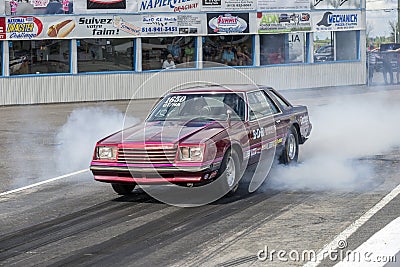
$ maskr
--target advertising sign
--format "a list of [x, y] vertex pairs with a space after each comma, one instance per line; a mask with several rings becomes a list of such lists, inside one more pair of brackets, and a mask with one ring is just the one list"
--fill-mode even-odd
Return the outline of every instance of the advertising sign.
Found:
[[310, 12], [281, 13], [262, 13], [260, 11], [257, 15], [258, 33], [274, 33], [283, 32], [306, 31], [311, 31], [312, 27]]
[[249, 33], [249, 13], [207, 13], [208, 30], [208, 34], [232, 34]]
[[310, 0], [257, 0], [257, 9], [260, 10], [309, 10], [310, 8]]
[[40, 35], [43, 31], [43, 23], [39, 18], [31, 16], [20, 16], [14, 17], [6, 18], [6, 33], [7, 39], [33, 39]]
[[331, 31], [352, 30], [361, 30], [363, 23], [363, 19], [362, 15], [360, 11], [349, 11], [331, 10], [333, 11], [319, 12], [313, 12], [312, 15], [313, 31]]
[[232, 11], [249, 10], [255, 10], [256, 8], [256, 2], [252, 0], [200, 0], [202, 1], [202, 5], [201, 10], [206, 11], [211, 11], [228, 10]]
[[6, 26], [5, 19], [4, 17], [0, 17], [0, 39], [6, 39]]
[[141, 35], [144, 36], [171, 35], [179, 35], [198, 34], [202, 34], [206, 33], [202, 30], [202, 20], [205, 21], [205, 16], [200, 14], [187, 14], [183, 15], [175, 14], [168, 15], [164, 14], [165, 15], [143, 15], [142, 20]]
[[74, 0], [74, 14], [85, 14], [106, 13], [132, 13], [137, 12], [137, 0]]
[[138, 0], [138, 12], [144, 13], [153, 12], [200, 12], [200, 0]]
[[7, 18], [0, 18], [0, 39], [20, 40], [25, 39], [60, 39], [64, 38], [69, 39], [78, 38], [122, 38], [142, 36], [189, 35], [206, 34], [204, 22], [206, 19], [206, 14], [179, 14], [147, 15], [123, 15], [116, 14], [105, 16], [44, 16], [40, 17], [28, 16], [18, 16]]
[[311, 0], [311, 8], [314, 9], [356, 9], [360, 8], [361, 2], [360, 0]]

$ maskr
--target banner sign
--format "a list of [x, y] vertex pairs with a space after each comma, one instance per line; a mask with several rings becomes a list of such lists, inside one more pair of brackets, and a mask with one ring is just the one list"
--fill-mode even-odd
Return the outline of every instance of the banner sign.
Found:
[[310, 10], [310, 0], [257, 0], [257, 10]]
[[[120, 15], [116, 14], [107, 16], [45, 16], [41, 17], [27, 16], [18, 16], [6, 18], [0, 18], [0, 38], [14, 40], [50, 39], [99, 38], [122, 38], [143, 36], [190, 35], [206, 34], [205, 24], [206, 18], [206, 14], [174, 14], [152, 15]], [[4, 33], [2, 38], [2, 28]]]
[[257, 32], [262, 34], [263, 33], [277, 33], [305, 31], [311, 31], [312, 27], [310, 12], [306, 12], [284, 13], [263, 13], [259, 12], [257, 15], [257, 22], [258, 28]]
[[43, 24], [41, 20], [35, 17], [27, 16], [20, 16], [14, 17], [6, 18], [6, 33], [7, 39], [32, 39], [37, 37], [41, 35], [43, 31]]
[[75, 14], [87, 14], [108, 13], [133, 13], [137, 12], [138, 7], [137, 0], [73, 0], [73, 8]]
[[6, 39], [6, 24], [5, 19], [4, 17], [0, 17], [0, 39]]
[[359, 0], [311, 0], [311, 8], [314, 9], [359, 9], [361, 6], [361, 1]]
[[255, 10], [256, 8], [256, 2], [253, 0], [202, 0], [202, 5], [201, 10], [206, 11], [213, 11], [228, 10], [232, 11], [251, 10]]
[[200, 0], [138, 0], [138, 12], [144, 13], [155, 12], [200, 12]]
[[331, 10], [333, 11], [319, 12], [313, 12], [312, 15], [313, 31], [332, 31], [353, 30], [361, 30], [363, 26], [363, 17], [360, 11], [349, 11]]
[[165, 14], [161, 15], [143, 15], [142, 17], [141, 36], [173, 35], [203, 34], [206, 32], [202, 28], [202, 23], [205, 19], [205, 16], [201, 14], [181, 14], [183, 15], [175, 14], [168, 15]]
[[234, 34], [249, 33], [249, 13], [207, 13], [208, 30], [208, 34]]

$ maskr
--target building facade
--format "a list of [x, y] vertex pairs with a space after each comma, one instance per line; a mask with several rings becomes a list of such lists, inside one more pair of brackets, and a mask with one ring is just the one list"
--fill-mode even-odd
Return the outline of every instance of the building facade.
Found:
[[0, 87], [0, 105], [87, 101], [158, 97], [174, 87], [195, 81], [214, 83], [253, 83], [270, 85], [278, 89], [291, 89], [327, 86], [356, 85], [365, 84], [365, 0], [150, 0], [6, 0], [4, 6], [0, 5], [0, 62], [1, 66]]

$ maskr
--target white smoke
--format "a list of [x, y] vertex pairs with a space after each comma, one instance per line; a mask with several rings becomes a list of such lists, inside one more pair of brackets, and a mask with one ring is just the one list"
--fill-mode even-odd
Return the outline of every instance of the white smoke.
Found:
[[353, 191], [364, 190], [374, 187], [379, 183], [379, 175], [375, 175], [372, 165], [360, 160], [361, 158], [387, 152], [400, 144], [399, 132], [400, 126], [397, 122], [400, 115], [400, 107], [395, 99], [391, 100], [368, 95], [359, 96], [355, 95], [351, 98], [335, 99], [323, 106], [309, 107], [310, 119], [313, 124], [312, 134], [307, 142], [300, 148], [301, 162], [293, 166], [273, 166], [266, 186], [270, 188], [289, 190], [309, 190], [313, 191], [326, 190]]
[[122, 129], [124, 125], [131, 125], [135, 124], [140, 120], [133, 118], [127, 118], [124, 124], [124, 114], [116, 109], [108, 107], [90, 107], [88, 108], [80, 108], [73, 111], [69, 116], [67, 121], [59, 130], [56, 139], [59, 144], [56, 155], [58, 170], [63, 173], [80, 170], [89, 167], [93, 154], [96, 142], [105, 137], [113, 133]]

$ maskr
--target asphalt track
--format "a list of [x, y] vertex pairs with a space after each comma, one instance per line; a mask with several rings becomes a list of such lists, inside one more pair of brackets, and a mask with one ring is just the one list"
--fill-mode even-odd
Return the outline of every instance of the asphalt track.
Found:
[[[123, 112], [127, 104], [123, 101], [114, 102], [2, 107], [0, 111], [2, 115], [0, 135], [2, 141], [0, 157], [0, 212], [0, 266], [303, 266], [308, 260], [293, 260], [286, 257], [278, 258], [276, 253], [264, 261], [258, 259], [259, 251], [313, 251], [317, 253], [350, 227], [352, 235], [344, 236], [346, 247], [339, 251], [354, 250], [369, 239], [374, 234], [400, 216], [400, 197], [394, 193], [390, 200], [378, 209], [373, 207], [400, 184], [400, 150], [396, 148], [359, 159], [375, 170], [370, 174], [376, 183], [371, 187], [361, 190], [340, 190], [284, 189], [267, 186], [253, 194], [240, 194], [222, 199], [204, 206], [193, 208], [181, 208], [167, 205], [155, 200], [138, 188], [131, 196], [120, 197], [113, 192], [109, 185], [94, 182], [90, 172], [86, 171], [15, 192], [11, 190], [67, 174], [56, 169], [52, 155], [57, 143], [54, 139], [55, 132], [67, 122], [67, 117], [74, 109], [84, 107], [112, 106]], [[332, 97], [344, 94], [356, 99], [367, 94], [372, 96], [387, 95], [393, 100], [400, 100], [400, 88], [394, 86], [383, 89], [378, 87], [334, 88], [283, 92], [295, 103], [307, 104], [310, 108], [326, 105]], [[138, 117], [143, 118], [152, 102], [145, 100], [135, 102]], [[321, 266], [333, 266], [339, 259], [326, 257], [321, 260]], [[356, 227], [352, 224], [366, 214], [370, 216]], [[375, 262], [376, 266], [384, 266], [384, 262]], [[390, 266], [400, 266], [398, 260]], [[158, 190], [168, 190], [165, 186]]]

